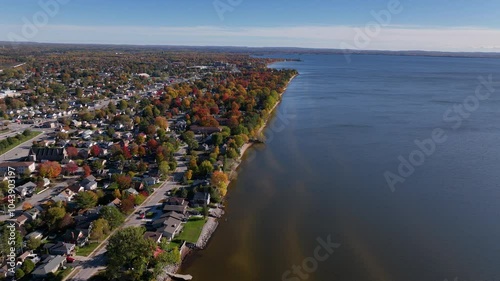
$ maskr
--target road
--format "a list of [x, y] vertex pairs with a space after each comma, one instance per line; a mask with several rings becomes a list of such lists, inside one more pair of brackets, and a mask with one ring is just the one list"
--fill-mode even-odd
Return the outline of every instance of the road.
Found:
[[[129, 216], [122, 227], [139, 226], [145, 224], [146, 220], [144, 219], [140, 219], [136, 213], [139, 210], [151, 211], [156, 209], [162, 199], [164, 199], [167, 192], [178, 186], [177, 181], [181, 180], [187, 168], [187, 163], [181, 158], [186, 152], [187, 146], [183, 145], [175, 155], [178, 165], [178, 166], [173, 176], [173, 181], [166, 181], [158, 188], [154, 192], [151, 196], [149, 196], [141, 206], [137, 207], [134, 213]], [[87, 258], [82, 260], [81, 266], [77, 267], [75, 275], [71, 277], [70, 281], [80, 281], [87, 280], [98, 272], [105, 269], [106, 265], [106, 261], [105, 257], [107, 241], [106, 239], [101, 246], [92, 254]]]
[[33, 141], [39, 141], [46, 137], [45, 134], [49, 132], [49, 131], [52, 132], [52, 130], [47, 130], [47, 129], [44, 131], [36, 137], [25, 142], [19, 145], [0, 156], [1, 161], [18, 161], [22, 159], [23, 158], [27, 157], [32, 146]]

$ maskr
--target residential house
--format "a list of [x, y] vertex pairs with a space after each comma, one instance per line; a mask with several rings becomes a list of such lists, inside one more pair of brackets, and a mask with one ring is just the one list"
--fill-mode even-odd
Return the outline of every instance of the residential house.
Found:
[[21, 216], [17, 217], [15, 221], [17, 225], [21, 226], [25, 224], [27, 221], [28, 223], [28, 218], [23, 214], [24, 215], [19, 215]]
[[161, 239], [163, 236], [161, 232], [151, 232], [147, 231], [149, 232], [145, 232], [143, 237], [145, 238], [143, 239], [150, 239], [156, 243], [160, 243]]
[[37, 185], [35, 183], [31, 182], [28, 182], [24, 184], [16, 187], [15, 186], [14, 190], [17, 194], [23, 197], [24, 197], [27, 195], [33, 194], [33, 193], [35, 190]]
[[55, 243], [57, 244], [52, 244], [48, 250], [50, 255], [63, 255], [61, 256], [67, 255], [71, 255], [75, 250], [75, 244], [60, 242]]
[[121, 200], [118, 198], [116, 198], [108, 204], [106, 205], [109, 206], [113, 206], [119, 208], [121, 205]]
[[148, 187], [148, 186], [152, 186], [158, 183], [159, 183], [159, 182], [158, 178], [154, 177], [147, 177], [142, 180], [143, 184]]
[[210, 193], [206, 192], [196, 192], [192, 200], [194, 204], [197, 204], [206, 205], [210, 204], [210, 198], [211, 200]]
[[5, 174], [9, 171], [15, 172], [18, 175], [24, 174], [26, 172], [32, 173], [35, 171], [36, 167], [34, 162], [30, 161], [31, 162], [6, 162], [0, 163], [0, 174]]
[[27, 220], [32, 221], [36, 219], [40, 214], [40, 210], [36, 208], [32, 208], [22, 213], [29, 219]]
[[91, 175], [89, 175], [80, 182], [80, 186], [84, 188], [83, 189], [87, 191], [89, 190], [93, 190], [97, 189], [97, 185], [96, 178]]
[[191, 127], [190, 125], [190, 130], [197, 134], [206, 134], [208, 135], [214, 133], [222, 132], [222, 128], [220, 127], [202, 127], [194, 125], [192, 125]]
[[38, 267], [32, 272], [32, 276], [35, 278], [42, 278], [46, 277], [48, 273], [54, 273], [65, 264], [66, 260], [67, 259], [63, 256], [57, 255], [59, 256], [50, 256], [45, 260], [44, 260], [43, 264]]
[[169, 217], [164, 220], [164, 221], [162, 226], [157, 229], [158, 232], [162, 233], [162, 236], [168, 240], [169, 241], [170, 241], [177, 235], [181, 228], [182, 221], [177, 219], [173, 217]]
[[33, 238], [34, 239], [42, 239], [43, 237], [43, 233], [39, 231], [36, 231], [32, 232], [28, 234], [24, 237], [25, 240], [29, 240]]
[[66, 188], [56, 196], [52, 197], [52, 200], [56, 202], [61, 201], [67, 202], [71, 202], [74, 198], [74, 196], [78, 193], [73, 192], [70, 188]]
[[137, 195], [139, 194], [137, 190], [133, 188], [130, 188], [124, 191], [127, 193], [133, 195]]
[[80, 247], [84, 246], [88, 242], [89, 238], [89, 232], [88, 230], [84, 230], [70, 229], [69, 231], [68, 229], [64, 235], [64, 240], [65, 242], [74, 244]]

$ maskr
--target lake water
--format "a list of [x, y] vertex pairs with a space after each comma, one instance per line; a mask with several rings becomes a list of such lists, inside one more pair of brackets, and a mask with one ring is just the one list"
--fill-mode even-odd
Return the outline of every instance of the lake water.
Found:
[[[298, 69], [300, 74], [289, 86], [278, 109], [273, 125], [267, 129], [268, 141], [266, 145], [253, 148], [241, 167], [238, 179], [231, 184], [227, 204], [227, 213], [206, 249], [192, 257], [181, 271], [193, 275], [195, 280], [207, 281], [340, 280], [350, 281], [397, 280], [500, 280], [500, 82], [500, 60], [484, 59], [396, 56], [356, 55], [349, 64], [342, 55], [295, 55], [282, 58], [301, 58], [301, 62], [283, 62], [272, 66]], [[384, 176], [387, 170], [398, 176], [399, 155], [405, 159], [418, 148], [415, 142], [431, 138], [436, 129], [441, 130], [440, 143], [428, 146], [428, 154], [414, 152], [414, 172], [395, 184], [393, 193]], [[320, 238], [326, 241], [329, 237], [333, 243], [341, 244], [324, 260], [326, 251], [321, 248], [321, 261], [312, 260]], [[480, 76], [487, 80], [490, 74], [494, 83], [480, 88], [481, 101], [474, 97]], [[465, 100], [468, 104], [464, 112], [450, 111], [455, 107], [461, 109]], [[489, 97], [485, 98], [492, 88], [497, 88]]]

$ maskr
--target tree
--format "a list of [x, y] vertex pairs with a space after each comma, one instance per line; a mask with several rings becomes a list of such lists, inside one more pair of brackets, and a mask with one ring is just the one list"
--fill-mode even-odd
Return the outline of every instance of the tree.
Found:
[[99, 240], [103, 239], [106, 235], [110, 233], [110, 228], [109, 224], [107, 220], [103, 218], [100, 218], [93, 222], [90, 238], [94, 240]]
[[87, 165], [85, 164], [82, 168], [84, 172], [84, 176], [86, 177], [90, 175], [91, 175], [91, 168]]
[[184, 175], [184, 177], [187, 181], [191, 180], [193, 175], [193, 171], [191, 170], [187, 170]]
[[97, 195], [92, 191], [85, 191], [77, 194], [76, 199], [76, 203], [79, 208], [83, 209], [87, 209], [95, 207], [97, 205], [98, 199]]
[[134, 204], [137, 205], [141, 205], [145, 200], [147, 198], [143, 195], [141, 194], [137, 194], [139, 195], [135, 196], [134, 200]]
[[144, 239], [143, 237], [145, 230], [143, 227], [129, 227], [117, 232], [110, 238], [107, 247], [107, 259], [108, 263], [107, 272], [108, 278], [112, 280], [148, 280], [144, 277], [148, 274], [147, 268], [154, 258], [153, 257], [153, 253], [157, 247], [152, 239]]
[[228, 176], [223, 172], [221, 171], [215, 171], [212, 175], [211, 180], [211, 184], [216, 187], [219, 192], [222, 195], [220, 196], [225, 196], [227, 192], [227, 186], [229, 182]]
[[25, 211], [33, 208], [32, 204], [31, 204], [28, 202], [24, 202], [22, 207], [23, 211]]
[[168, 162], [166, 161], [161, 161], [159, 166], [159, 170], [162, 176], [163, 175], [168, 175], [169, 171], [170, 171], [170, 167]]
[[71, 147], [67, 147], [66, 150], [67, 153], [69, 158], [72, 159], [74, 159], [78, 157], [78, 153], [79, 153], [77, 148], [75, 147], [69, 146]]
[[34, 270], [35, 266], [34, 262], [30, 259], [25, 259], [21, 267], [21, 268], [24, 272], [24, 273], [28, 274], [32, 272]]
[[55, 228], [58, 224], [61, 219], [65, 216], [66, 212], [66, 211], [64, 207], [60, 207], [54, 206], [55, 207], [51, 207], [47, 212], [46, 217], [46, 221], [48, 225], [51, 230]]
[[40, 176], [49, 178], [53, 178], [57, 177], [61, 173], [62, 169], [60, 164], [56, 162], [50, 161], [40, 164], [39, 168], [39, 172]]
[[65, 229], [67, 228], [74, 223], [74, 221], [72, 215], [70, 213], [66, 213], [64, 217], [59, 221], [58, 226], [59, 229]]
[[130, 196], [127, 198], [122, 200], [121, 204], [120, 209], [124, 214], [130, 214], [134, 208], [135, 204], [135, 198], [134, 196]]
[[15, 270], [15, 277], [16, 279], [20, 279], [25, 276], [25, 272], [20, 268], [19, 268]]
[[101, 208], [100, 214], [102, 218], [106, 220], [111, 228], [112, 229], [114, 229], [119, 226], [124, 222], [125, 218], [124, 216], [116, 207], [112, 206], [105, 206]]
[[119, 188], [123, 190], [123, 189], [127, 189], [131, 187], [132, 182], [132, 178], [130, 176], [126, 175], [121, 175], [116, 178], [116, 182], [119, 186]]
[[168, 127], [168, 122], [166, 118], [164, 117], [159, 116], [155, 118], [155, 125], [162, 129], [167, 129]]
[[32, 237], [27, 241], [26, 246], [31, 250], [36, 250], [39, 246], [40, 248], [41, 243], [41, 239]]
[[224, 140], [224, 136], [220, 133], [214, 133], [213, 135], [212, 133], [211, 139], [213, 143], [215, 146], [219, 146], [222, 145], [222, 144]]
[[97, 145], [93, 145], [90, 150], [90, 155], [94, 157], [98, 157], [99, 156], [101, 152], [101, 148]]
[[204, 176], [208, 175], [213, 172], [213, 166], [211, 162], [207, 160], [206, 160], [202, 162], [199, 168], [199, 171], [200, 175]]
[[68, 172], [70, 174], [74, 174], [78, 169], [78, 165], [76, 163], [72, 162], [69, 163], [65, 165], [64, 170]]
[[118, 188], [114, 190], [113, 193], [113, 197], [116, 198], [121, 199], [122, 196], [120, 191]]

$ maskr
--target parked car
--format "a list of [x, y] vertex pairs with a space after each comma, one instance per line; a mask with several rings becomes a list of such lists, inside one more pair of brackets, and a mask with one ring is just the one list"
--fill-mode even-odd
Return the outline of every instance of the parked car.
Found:
[[70, 256], [68, 256], [67, 255], [66, 260], [68, 263], [73, 263], [75, 260], [76, 259]]

